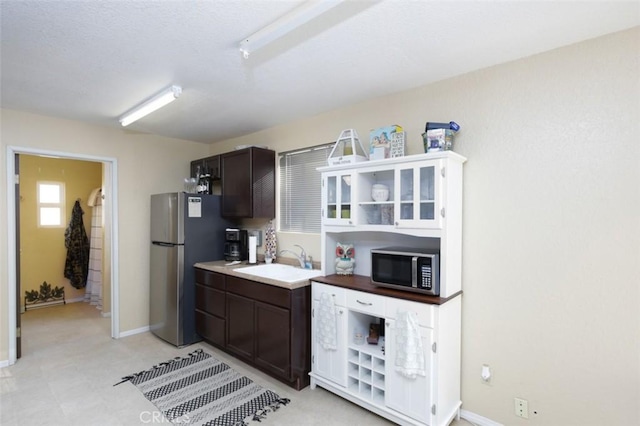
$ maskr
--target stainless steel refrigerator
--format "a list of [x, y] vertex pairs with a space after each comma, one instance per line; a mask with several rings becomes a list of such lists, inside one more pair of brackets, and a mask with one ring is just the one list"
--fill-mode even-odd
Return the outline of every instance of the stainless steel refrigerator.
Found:
[[150, 264], [150, 330], [157, 336], [178, 347], [188, 345], [201, 340], [195, 330], [195, 278], [194, 263], [224, 259], [225, 229], [234, 224], [220, 217], [220, 196], [214, 195], [190, 194], [178, 192], [174, 193], [156, 194], [151, 196], [151, 241]]

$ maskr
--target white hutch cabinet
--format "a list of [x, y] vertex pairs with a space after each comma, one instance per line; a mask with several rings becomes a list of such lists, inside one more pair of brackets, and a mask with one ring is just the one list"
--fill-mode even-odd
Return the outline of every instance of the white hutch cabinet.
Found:
[[[399, 424], [414, 425], [448, 425], [460, 412], [461, 262], [462, 165], [466, 159], [454, 152], [433, 153], [322, 168], [322, 264], [324, 276], [312, 281], [312, 358], [311, 389], [320, 386]], [[387, 246], [401, 246], [440, 250], [440, 296], [431, 296], [375, 286], [370, 281], [371, 260], [369, 250]], [[398, 313], [405, 311], [416, 315], [424, 355], [426, 375], [410, 379], [399, 373], [396, 368], [396, 322]], [[331, 295], [335, 309], [337, 336], [337, 350], [325, 350], [316, 339], [317, 312], [322, 292]], [[334, 260], [336, 243], [352, 243], [355, 248], [355, 276], [335, 276]], [[387, 200], [372, 200], [371, 191], [374, 184], [384, 185], [390, 190]], [[378, 344], [367, 344], [366, 337], [372, 324], [379, 326], [380, 336]]]

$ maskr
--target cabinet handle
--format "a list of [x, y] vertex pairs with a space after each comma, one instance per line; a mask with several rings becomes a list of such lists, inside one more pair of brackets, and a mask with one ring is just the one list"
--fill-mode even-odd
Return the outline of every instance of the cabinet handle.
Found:
[[342, 314], [343, 314], [343, 310], [340, 310], [339, 313]]
[[355, 300], [360, 304], [367, 306], [372, 306], [373, 304], [374, 303], [364, 302], [361, 301], [357, 299]]

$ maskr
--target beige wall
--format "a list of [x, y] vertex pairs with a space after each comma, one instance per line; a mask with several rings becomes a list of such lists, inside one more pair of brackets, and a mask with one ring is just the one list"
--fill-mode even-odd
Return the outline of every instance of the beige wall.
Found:
[[[102, 163], [96, 162], [58, 159], [26, 155], [20, 155], [20, 238], [21, 286], [20, 299], [23, 308], [25, 291], [34, 290], [39, 291], [41, 284], [45, 281], [53, 287], [64, 287], [66, 301], [85, 297], [85, 289], [77, 289], [70, 285], [69, 280], [63, 276], [67, 250], [65, 246], [65, 231], [70, 219], [75, 200], [79, 198], [84, 212], [83, 221], [88, 238], [91, 232], [91, 208], [87, 204], [91, 190], [102, 186]], [[38, 181], [63, 182], [65, 187], [65, 216], [61, 227], [38, 227], [37, 186]]]
[[[463, 352], [462, 363], [463, 409], [508, 425], [640, 425], [640, 105], [640, 32], [637, 28], [455, 78], [370, 102], [359, 104], [212, 146], [213, 155], [243, 144], [267, 145], [278, 152], [335, 140], [343, 128], [355, 128], [362, 139], [368, 139], [369, 129], [390, 124], [402, 124], [407, 132], [409, 155], [422, 152], [421, 135], [426, 121], [456, 121], [462, 125], [454, 149], [469, 159], [465, 166], [463, 228]], [[514, 416], [514, 396], [529, 400], [530, 420], [523, 420]], [[311, 237], [302, 243], [315, 258], [320, 259], [320, 239]], [[480, 374], [483, 363], [490, 364], [494, 374], [490, 385], [482, 384]], [[278, 233], [280, 247], [288, 247], [299, 241], [296, 236]]]
[[[391, 124], [404, 125], [411, 155], [422, 151], [420, 134], [426, 121], [458, 121], [462, 126], [454, 150], [466, 156], [463, 225], [463, 355], [462, 364], [463, 408], [507, 425], [623, 425], [640, 423], [640, 317], [639, 313], [640, 241], [640, 69], [638, 59], [640, 32], [637, 28], [365, 103], [359, 104], [209, 147], [156, 137], [140, 135], [3, 110], [1, 163], [6, 164], [6, 144], [117, 157], [119, 170], [121, 330], [133, 329], [147, 325], [148, 281], [148, 194], [179, 189], [190, 159], [223, 152], [241, 144], [261, 144], [279, 151], [331, 141], [345, 128], [355, 128], [365, 140], [370, 128]], [[0, 199], [0, 270], [6, 271], [6, 199]], [[529, 399], [530, 421], [521, 420], [513, 415], [513, 397]], [[0, 314], [0, 359], [7, 359], [7, 317]], [[320, 259], [320, 240], [316, 235], [302, 243], [315, 258]], [[494, 375], [490, 385], [481, 384], [480, 371], [483, 362], [491, 365]], [[282, 248], [300, 241], [293, 236], [278, 234]], [[3, 273], [0, 300], [6, 300], [7, 284]], [[0, 187], [6, 188], [5, 174], [0, 177]]]
[[8, 110], [1, 110], [0, 125], [0, 162], [4, 171], [0, 176], [0, 187], [3, 195], [0, 199], [0, 272], [0, 361], [8, 360], [8, 319], [6, 311], [8, 293], [7, 212], [6, 183], [7, 146], [60, 152], [70, 154], [98, 156], [117, 159], [118, 185], [119, 244], [118, 261], [119, 265], [118, 278], [120, 287], [119, 300], [120, 312], [119, 323], [120, 332], [124, 332], [148, 326], [149, 250], [149, 194], [182, 190], [184, 177], [188, 177], [190, 160], [207, 156], [209, 147], [203, 144], [142, 134], [120, 129], [114, 129]]

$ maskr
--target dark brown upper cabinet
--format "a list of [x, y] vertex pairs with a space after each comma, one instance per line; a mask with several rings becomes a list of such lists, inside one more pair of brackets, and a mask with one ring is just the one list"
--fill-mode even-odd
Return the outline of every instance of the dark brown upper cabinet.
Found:
[[200, 167], [200, 172], [204, 173], [206, 169], [210, 174], [212, 180], [220, 180], [221, 176], [221, 170], [220, 166], [221, 162], [220, 155], [216, 155], [192, 161], [190, 164], [190, 177], [197, 177], [198, 167]]
[[275, 218], [275, 151], [256, 147], [250, 147], [221, 154], [222, 216], [232, 218]]

